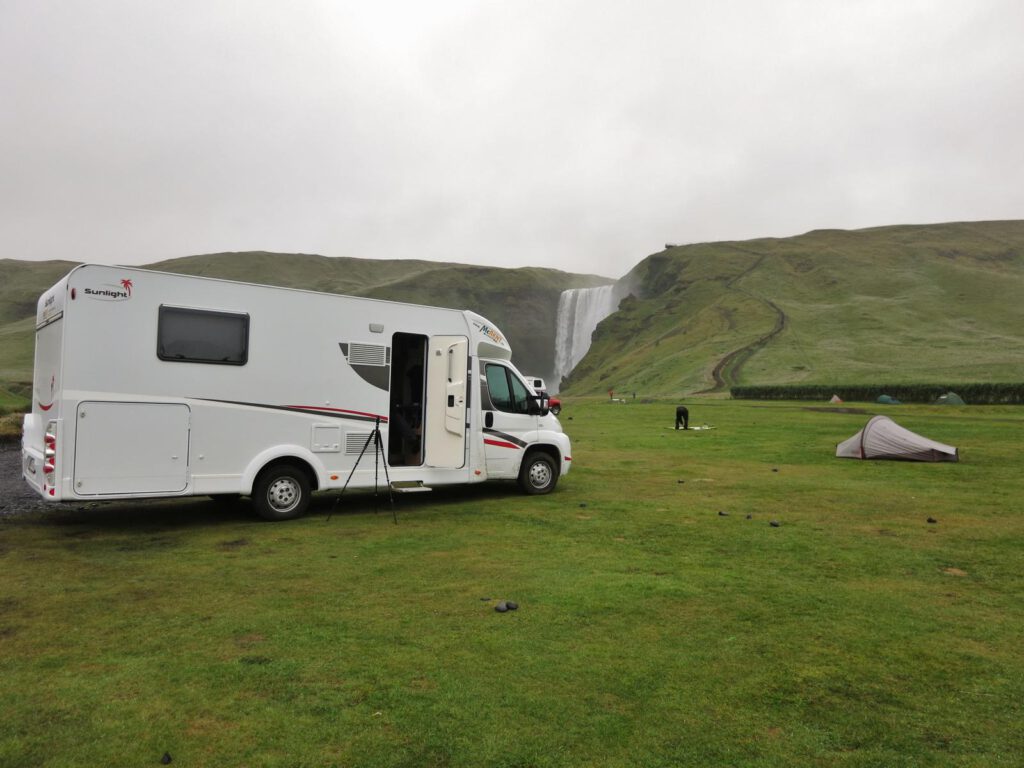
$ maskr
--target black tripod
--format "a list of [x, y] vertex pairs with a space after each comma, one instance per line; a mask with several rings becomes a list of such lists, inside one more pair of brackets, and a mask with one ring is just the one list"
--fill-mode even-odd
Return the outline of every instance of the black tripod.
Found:
[[[383, 450], [383, 443], [380, 431], [380, 417], [376, 416], [374, 429], [368, 437], [359, 455], [356, 460], [344, 485], [336, 499], [326, 520], [329, 521], [349, 484], [362, 458], [372, 442], [374, 443], [375, 457], [375, 475], [374, 492], [375, 512], [379, 511], [378, 500], [378, 489], [379, 467], [381, 463], [381, 457]], [[397, 513], [395, 509], [393, 490], [390, 483], [386, 459], [383, 463], [385, 477], [388, 484], [388, 494], [394, 522], [397, 526]]]

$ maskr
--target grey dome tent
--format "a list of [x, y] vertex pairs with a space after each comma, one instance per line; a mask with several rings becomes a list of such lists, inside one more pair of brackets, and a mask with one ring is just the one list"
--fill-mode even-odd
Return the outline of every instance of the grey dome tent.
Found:
[[941, 405], [965, 405], [965, 401], [955, 392], [950, 391], [940, 396], [935, 400], [934, 404]]
[[870, 419], [863, 429], [845, 441], [837, 445], [836, 456], [840, 458], [905, 460], [933, 462], [948, 461], [955, 462], [959, 460], [957, 448], [927, 439], [900, 426], [887, 416], [877, 415]]

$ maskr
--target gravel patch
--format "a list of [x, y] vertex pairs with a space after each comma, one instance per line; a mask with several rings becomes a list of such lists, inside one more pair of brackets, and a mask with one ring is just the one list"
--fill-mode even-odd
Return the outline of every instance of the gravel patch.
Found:
[[21, 469], [21, 449], [18, 443], [0, 443], [0, 516], [9, 516], [41, 511], [47, 506], [22, 478]]

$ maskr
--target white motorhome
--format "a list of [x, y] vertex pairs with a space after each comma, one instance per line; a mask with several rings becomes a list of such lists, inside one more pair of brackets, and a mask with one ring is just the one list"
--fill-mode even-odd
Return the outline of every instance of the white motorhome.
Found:
[[395, 491], [420, 491], [438, 485], [515, 478], [528, 494], [549, 493], [571, 466], [570, 442], [543, 397], [534, 396], [512, 363], [510, 346], [495, 325], [472, 312], [162, 273], [134, 268], [79, 265], [38, 300], [32, 410], [23, 420], [23, 477], [48, 502], [204, 495], [250, 495], [257, 513], [268, 519], [288, 519], [304, 513], [313, 491], [374, 486], [383, 480], [382, 461]]

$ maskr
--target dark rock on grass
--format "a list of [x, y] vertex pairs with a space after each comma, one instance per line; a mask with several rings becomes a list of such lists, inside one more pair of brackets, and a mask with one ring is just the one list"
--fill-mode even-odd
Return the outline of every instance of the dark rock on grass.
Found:
[[160, 761], [162, 765], [167, 765], [172, 762], [172, 758], [169, 753], [165, 752]]
[[772, 469], [772, 472], [776, 472], [775, 473], [779, 472], [779, 469], [776, 467]]
[[730, 515], [729, 514], [729, 513], [725, 511], [721, 510], [717, 512], [717, 514], [722, 517]]
[[770, 521], [770, 526], [773, 527], [777, 528], [781, 526], [780, 522], [775, 520], [771, 520], [773, 521]]
[[745, 519], [750, 520], [752, 519], [752, 514], [747, 514]]
[[509, 609], [507, 603], [504, 601], [498, 603], [495, 607], [494, 611], [501, 613], [507, 612]]
[[579, 506], [581, 508], [586, 508], [587, 506], [587, 504], [585, 503], [580, 503]]
[[506, 605], [508, 609], [513, 611], [518, 609], [518, 603], [511, 601], [507, 601]]
[[680, 479], [678, 481], [677, 479], [677, 484], [684, 484], [686, 480]]
[[927, 517], [927, 523], [932, 524], [934, 524], [938, 522], [935, 518], [931, 517]]

